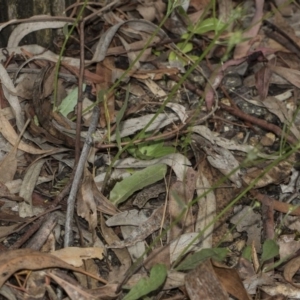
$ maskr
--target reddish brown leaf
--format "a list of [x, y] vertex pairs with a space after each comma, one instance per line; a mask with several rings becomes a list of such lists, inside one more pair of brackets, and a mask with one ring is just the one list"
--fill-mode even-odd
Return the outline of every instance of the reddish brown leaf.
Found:
[[291, 260], [285, 265], [284, 270], [283, 277], [284, 275], [285, 280], [297, 287], [299, 288], [300, 286], [300, 284], [297, 284], [293, 282], [293, 277], [299, 269], [300, 267], [300, 258], [299, 256]]
[[261, 101], [262, 101], [267, 97], [269, 88], [270, 80], [272, 73], [270, 69], [266, 66], [263, 66], [259, 71], [255, 73], [256, 87]]
[[[61, 268], [70, 270], [82, 273], [87, 275], [91, 275], [86, 272], [82, 269], [76, 268], [66, 263], [60, 259], [50, 254], [34, 251], [27, 249], [18, 249], [0, 253], [0, 287], [2, 287], [6, 280], [16, 272], [22, 270], [40, 270], [50, 268]], [[100, 277], [97, 279], [103, 282]]]
[[207, 260], [202, 263], [198, 265], [195, 269], [188, 273], [185, 278], [185, 285], [189, 296], [191, 300], [198, 300], [200, 299], [213, 300], [217, 299], [222, 300], [228, 299], [228, 295], [226, 291], [220, 282], [216, 274], [215, 273], [210, 260]]
[[250, 300], [251, 299], [245, 289], [241, 279], [235, 269], [223, 268], [214, 266], [214, 270], [220, 281], [222, 285], [226, 290], [226, 291], [237, 299], [244, 300], [248, 299]]

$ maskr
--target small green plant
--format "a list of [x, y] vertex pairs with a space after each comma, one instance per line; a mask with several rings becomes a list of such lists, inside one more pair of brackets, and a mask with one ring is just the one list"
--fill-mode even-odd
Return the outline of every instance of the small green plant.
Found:
[[63, 29], [63, 34], [64, 32], [65, 37], [58, 59], [55, 66], [55, 78], [54, 83], [53, 102], [53, 111], [56, 111], [58, 107], [57, 106], [58, 83], [58, 79], [60, 67], [64, 52], [65, 52], [67, 43], [73, 32], [78, 25], [80, 21], [84, 11], [87, 5], [88, 0], [85, 0], [84, 3], [79, 11], [79, 12], [75, 21], [72, 25], [70, 29], [68, 29], [69, 24], [66, 24]]
[[153, 267], [150, 272], [150, 277], [141, 279], [139, 281], [129, 292], [123, 299], [124, 300], [134, 300], [141, 299], [141, 297], [145, 296], [151, 292], [152, 292], [158, 289], [164, 282], [166, 278], [167, 274], [167, 270], [164, 264], [158, 264], [154, 266]]
[[[240, 5], [233, 10], [229, 19], [228, 23], [224, 23], [216, 17], [212, 16], [205, 19], [201, 19], [195, 24], [190, 23], [190, 24], [187, 28], [187, 32], [181, 36], [182, 42], [176, 44], [176, 49], [170, 52], [169, 57], [169, 63], [179, 62], [183, 66], [185, 66], [196, 60], [197, 60], [198, 56], [191, 54], [194, 48], [193, 43], [190, 42], [194, 35], [201, 35], [206, 34], [213, 31], [215, 35], [225, 32], [236, 20], [240, 19], [243, 14], [242, 10]], [[226, 52], [222, 59], [223, 61], [227, 59], [229, 54], [235, 46], [237, 44], [243, 41], [242, 35], [242, 31], [237, 30], [227, 35], [221, 40], [216, 41], [215, 44], [219, 44], [227, 46]], [[183, 14], [187, 20], [188, 19], [187, 15], [182, 9], [180, 14]]]
[[[222, 43], [227, 46], [227, 50], [223, 60], [225, 60], [235, 45], [242, 41], [242, 31], [236, 30], [221, 41], [220, 36], [229, 26], [233, 22], [241, 16], [241, 11], [235, 8], [229, 23], [225, 23], [212, 16], [200, 21], [195, 25], [190, 24], [187, 28], [187, 32], [181, 36], [183, 41], [177, 44], [177, 48], [170, 52], [169, 57], [169, 62], [179, 61], [184, 66], [192, 62], [180, 81], [172, 90], [153, 118], [141, 132], [137, 134], [131, 139], [123, 139], [129, 142], [126, 146], [121, 147], [120, 123], [125, 114], [127, 107], [129, 95], [129, 88], [127, 89], [126, 96], [124, 103], [116, 118], [116, 138], [118, 150], [109, 166], [103, 186], [104, 187], [115, 161], [126, 151], [132, 156], [139, 159], [146, 160], [161, 157], [176, 151], [175, 147], [165, 146], [164, 140], [158, 140], [133, 144], [136, 140], [148, 138], [151, 134], [146, 132], [147, 127], [153, 122], [157, 115], [163, 111], [167, 103], [178, 90], [180, 86], [192, 72], [211, 49], [218, 43]], [[167, 170], [166, 165], [155, 165], [136, 172], [129, 179], [125, 179], [115, 185], [110, 194], [110, 201], [117, 205], [127, 200], [130, 195], [148, 185], [166, 176]], [[129, 300], [139, 299], [158, 289], [163, 283], [166, 277], [166, 267], [163, 265], [155, 265], [150, 272], [150, 278], [142, 280], [135, 285], [125, 297], [124, 299]], [[181, 256], [175, 263], [175, 269], [179, 271], [186, 271], [195, 268], [199, 263], [208, 258], [212, 258], [221, 262], [226, 257], [228, 250], [223, 248], [213, 248], [211, 249], [203, 249], [189, 256], [183, 260]], [[194, 47], [190, 40], [196, 35], [201, 35], [209, 32], [214, 32], [215, 36], [203, 53], [197, 56], [192, 54]], [[279, 251], [278, 246], [273, 240], [266, 240], [263, 245], [263, 250], [260, 262], [262, 270], [266, 261], [277, 256]], [[195, 239], [204, 234], [209, 227], [215, 224], [218, 219], [244, 196], [255, 184], [259, 178], [257, 178], [242, 192], [210, 223], [203, 229]], [[150, 43], [156, 32], [154, 32], [149, 41], [128, 69], [118, 81], [107, 91], [99, 93], [97, 104], [101, 101], [105, 102], [105, 96], [111, 91], [116, 89], [122, 80]], [[216, 189], [227, 179], [225, 177], [208, 190], [188, 204], [189, 207], [201, 200], [208, 194]], [[298, 146], [288, 152], [281, 152], [281, 157], [274, 161], [265, 171], [262, 176], [274, 166], [298, 150]], [[174, 8], [180, 6], [180, 1], [172, 1], [170, 0], [166, 16], [158, 28], [162, 27], [164, 22], [171, 13]], [[182, 142], [180, 146], [183, 150], [190, 144], [190, 134], [181, 138]], [[254, 161], [257, 157], [256, 152], [249, 152], [244, 164]], [[251, 248], [246, 247], [242, 255], [250, 260], [251, 257]], [[183, 254], [187, 253], [193, 242], [184, 249]], [[108, 126], [108, 141], [110, 134], [110, 129]], [[184, 212], [178, 218], [183, 218]], [[171, 226], [175, 224], [177, 220]]]
[[178, 271], [184, 271], [191, 270], [197, 267], [200, 263], [209, 258], [221, 262], [225, 259], [227, 255], [229, 250], [225, 248], [211, 248], [209, 249], [203, 249], [198, 252], [196, 252], [182, 261], [175, 269]]
[[[169, 146], [165, 146], [163, 140], [160, 139], [158, 140], [144, 142], [138, 143], [140, 144], [130, 146], [127, 150], [129, 154], [136, 158], [144, 160], [148, 160], [162, 157], [166, 155], [171, 154], [176, 152], [176, 148]], [[150, 137], [152, 133], [144, 133], [144, 138]], [[131, 139], [127, 138], [123, 140], [129, 142], [130, 140]]]
[[124, 201], [135, 192], [164, 178], [166, 174], [167, 170], [166, 165], [162, 164], [154, 164], [156, 165], [149, 166], [139, 171], [134, 172], [130, 177], [125, 178], [120, 182], [116, 183], [116, 184], [110, 193], [110, 201], [117, 206]]
[[[275, 241], [271, 239], [267, 239], [263, 244], [262, 253], [260, 260], [260, 267], [259, 269], [263, 271], [270, 270], [270, 266], [267, 267], [267, 269], [263, 269], [264, 265], [267, 261], [276, 257], [279, 253], [279, 247]], [[252, 260], [252, 253], [251, 246], [247, 246], [243, 251], [242, 256], [243, 257], [250, 261]], [[281, 260], [280, 264], [282, 262]]]
[[[78, 87], [76, 87], [63, 99], [61, 103], [58, 107], [58, 112], [60, 112], [63, 116], [67, 117], [68, 114], [73, 111], [76, 106], [78, 97]], [[83, 89], [85, 89], [86, 85], [87, 84], [83, 84]]]

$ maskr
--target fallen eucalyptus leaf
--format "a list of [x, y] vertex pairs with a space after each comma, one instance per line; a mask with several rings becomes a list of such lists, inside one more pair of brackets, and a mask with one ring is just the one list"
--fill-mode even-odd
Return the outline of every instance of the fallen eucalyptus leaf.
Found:
[[125, 201], [130, 196], [135, 192], [139, 190], [164, 178], [166, 173], [167, 169], [166, 165], [162, 164], [158, 164], [156, 165], [150, 166], [140, 171], [135, 172], [132, 176], [124, 179], [120, 182], [116, 184], [110, 193], [110, 200], [113, 204], [117, 205]]

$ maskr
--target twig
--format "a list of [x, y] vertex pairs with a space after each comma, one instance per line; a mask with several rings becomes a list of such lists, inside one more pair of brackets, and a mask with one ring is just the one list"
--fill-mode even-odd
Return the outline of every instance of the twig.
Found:
[[220, 103], [220, 107], [228, 112], [233, 115], [241, 119], [249, 122], [274, 133], [279, 137], [283, 135], [284, 134], [284, 138], [292, 145], [297, 145], [298, 141], [292, 136], [285, 134], [283, 132], [281, 128], [262, 119], [257, 118], [253, 116], [247, 114], [240, 110], [239, 108], [235, 107], [231, 107], [227, 105]]
[[72, 225], [75, 203], [76, 196], [83, 172], [86, 160], [93, 140], [92, 136], [96, 129], [98, 122], [100, 110], [99, 106], [95, 106], [93, 112], [90, 125], [85, 142], [79, 160], [76, 170], [73, 183], [71, 189], [67, 202], [67, 210], [66, 217], [65, 230], [64, 247], [70, 246], [73, 240]]
[[282, 202], [274, 199], [255, 190], [252, 190], [248, 192], [257, 200], [265, 205], [269, 205], [270, 201], [271, 203], [272, 201], [273, 209], [277, 211], [295, 216], [300, 216], [300, 207], [294, 206], [287, 203]]
[[80, 142], [81, 136], [80, 137], [81, 127], [82, 108], [83, 94], [83, 89], [82, 91], [83, 85], [84, 65], [84, 28], [85, 22], [81, 21], [79, 28], [80, 36], [80, 67], [79, 72], [78, 93], [77, 109], [76, 130], [75, 151], [75, 165], [79, 161], [81, 141]]

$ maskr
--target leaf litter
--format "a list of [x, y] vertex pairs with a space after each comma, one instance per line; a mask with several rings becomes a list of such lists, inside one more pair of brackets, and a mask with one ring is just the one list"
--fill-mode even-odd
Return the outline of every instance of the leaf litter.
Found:
[[[265, 293], [271, 296], [283, 295], [288, 298], [298, 298], [299, 244], [296, 239], [299, 228], [299, 75], [300, 56], [297, 18], [300, 12], [295, 2], [276, 6], [262, 1], [246, 1], [240, 4], [230, 0], [219, 1], [217, 9], [208, 1], [139, 1], [138, 5], [130, 1], [102, 4], [76, 2], [77, 16], [66, 8], [66, 17], [40, 15], [21, 20], [9, 20], [0, 25], [0, 31], [7, 27], [12, 29], [5, 48], [0, 51], [1, 108], [0, 115], [0, 131], [2, 136], [0, 168], [1, 197], [0, 294], [8, 299], [30, 297], [55, 299], [58, 285], [64, 296], [73, 299], [138, 299], [145, 297], [168, 299], [228, 299], [229, 295], [239, 299], [255, 299]], [[36, 44], [21, 45], [28, 34], [49, 28], [62, 30], [55, 31], [57, 36], [66, 31], [73, 38], [53, 51]], [[80, 19], [81, 7], [85, 13]]]

